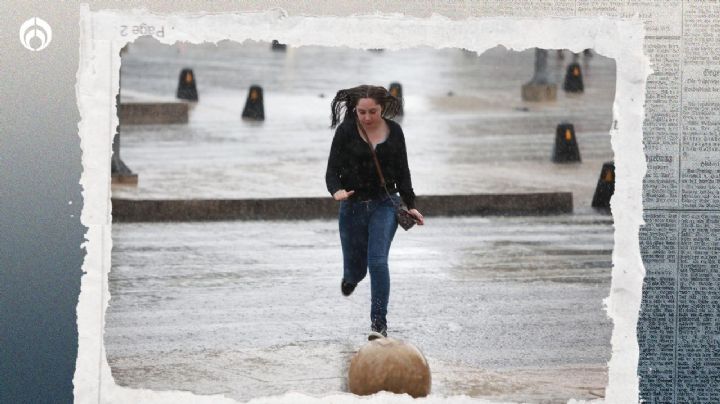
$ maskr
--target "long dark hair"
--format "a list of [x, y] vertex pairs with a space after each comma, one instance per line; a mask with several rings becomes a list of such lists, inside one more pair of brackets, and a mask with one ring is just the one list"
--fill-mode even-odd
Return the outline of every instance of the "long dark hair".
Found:
[[342, 120], [355, 119], [355, 109], [359, 100], [363, 98], [371, 98], [382, 107], [382, 116], [391, 119], [402, 109], [402, 101], [391, 94], [388, 90], [381, 86], [363, 85], [355, 87], [338, 91], [331, 104], [331, 128], [335, 128]]

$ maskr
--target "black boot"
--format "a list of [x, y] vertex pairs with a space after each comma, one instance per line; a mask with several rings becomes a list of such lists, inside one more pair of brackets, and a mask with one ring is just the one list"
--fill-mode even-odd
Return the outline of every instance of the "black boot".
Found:
[[368, 337], [369, 342], [379, 338], [383, 338], [387, 337], [387, 330], [386, 326], [384, 326], [380, 327], [373, 324], [371, 327], [371, 332]]
[[358, 284], [353, 284], [345, 282], [344, 279], [341, 282], [341, 291], [344, 296], [348, 296], [352, 294], [355, 289], [357, 285]]

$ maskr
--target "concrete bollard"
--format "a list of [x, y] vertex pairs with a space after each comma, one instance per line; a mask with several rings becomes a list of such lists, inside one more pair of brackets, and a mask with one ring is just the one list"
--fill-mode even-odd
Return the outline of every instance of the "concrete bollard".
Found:
[[134, 185], [138, 185], [138, 175], [132, 172], [130, 168], [123, 162], [120, 156], [120, 126], [118, 125], [116, 129], [116, 134], [113, 140], [112, 148], [113, 152], [111, 160], [111, 184]]
[[187, 68], [182, 70], [179, 77], [179, 81], [177, 91], [177, 98], [192, 101], [198, 101], [198, 97], [194, 73], [192, 69]]
[[422, 353], [411, 344], [391, 338], [379, 338], [363, 346], [351, 359], [348, 376], [348, 386], [351, 393], [359, 395], [371, 395], [383, 390], [399, 394], [408, 394], [414, 398], [427, 396], [431, 389], [431, 375], [428, 363]]
[[563, 89], [567, 92], [583, 92], [584, 88], [582, 76], [582, 71], [580, 65], [577, 63], [572, 63], [568, 65], [568, 66], [563, 86]]
[[397, 115], [402, 116], [400, 115], [404, 115], [403, 98], [402, 86], [400, 83], [396, 82], [391, 82], [388, 90], [392, 96], [398, 98], [401, 102], [401, 106]]
[[280, 43], [278, 40], [273, 40], [272, 42], [271, 49], [274, 51], [286, 51], [288, 45]]
[[[130, 168], [123, 162], [120, 156], [120, 125], [116, 125], [116, 133], [113, 138], [111, 164], [111, 184], [136, 185], [138, 184], [138, 175], [132, 172]], [[121, 98], [122, 86], [121, 84], [119, 92], [116, 96], [116, 110], [119, 111], [121, 106]], [[122, 49], [126, 51], [127, 45]], [[120, 83], [122, 80], [122, 75], [120, 78]]]
[[605, 162], [603, 165], [595, 192], [592, 201], [591, 206], [594, 208], [599, 208], [610, 209], [610, 200], [614, 192], [615, 182], [615, 171], [614, 162]]
[[264, 112], [263, 96], [263, 92], [262, 88], [258, 85], [252, 85], [249, 90], [244, 109], [242, 113], [242, 118], [252, 120], [262, 121], [265, 119]]
[[557, 97], [557, 88], [556, 84], [552, 82], [550, 73], [547, 67], [547, 60], [548, 50], [536, 48], [535, 51], [534, 74], [530, 81], [521, 86], [521, 96], [523, 101], [539, 102], [548, 101], [555, 101]]
[[556, 163], [577, 162], [581, 161], [580, 153], [573, 125], [569, 123], [562, 123], [557, 126], [554, 146], [553, 151], [552, 161]]

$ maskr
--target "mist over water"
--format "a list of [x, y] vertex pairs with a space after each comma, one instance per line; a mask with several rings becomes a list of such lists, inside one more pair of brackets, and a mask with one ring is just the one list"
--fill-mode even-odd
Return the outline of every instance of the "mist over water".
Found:
[[[585, 64], [586, 91], [581, 97], [558, 91], [558, 102], [537, 104], [520, 101], [520, 86], [531, 78], [535, 51], [512, 52], [499, 47], [478, 54], [458, 49], [417, 48], [397, 51], [372, 52], [347, 48], [289, 47], [287, 52], [272, 52], [268, 43], [238, 44], [224, 41], [216, 45], [166, 47], [151, 40], [136, 41], [125, 55], [122, 66], [122, 96], [126, 101], [162, 98], [173, 99], [181, 68], [193, 67], [200, 101], [191, 105], [190, 122], [185, 125], [123, 125], [121, 157], [135, 171], [141, 174], [138, 188], [115, 188], [112, 195], [131, 198], [261, 198], [327, 195], [323, 178], [332, 132], [330, 128], [330, 102], [337, 90], [364, 83], [386, 85], [395, 80], [402, 83], [406, 115], [397, 118], [405, 133], [415, 190], [418, 195], [480, 193], [566, 191], [574, 193], [576, 210], [589, 206], [602, 162], [612, 160], [609, 137], [615, 84], [614, 61], [596, 55]], [[574, 123], [583, 160], [582, 165], [556, 165], [550, 161], [556, 125], [565, 120]], [[258, 123], [240, 119], [250, 85], [258, 83], [263, 87], [266, 121]], [[571, 57], [567, 51], [564, 59], [549, 57], [550, 68], [559, 82]]]

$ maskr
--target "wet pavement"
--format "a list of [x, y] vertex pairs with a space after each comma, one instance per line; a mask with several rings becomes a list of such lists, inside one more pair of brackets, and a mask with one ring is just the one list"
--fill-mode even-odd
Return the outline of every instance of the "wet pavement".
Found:
[[[335, 221], [279, 222], [237, 222], [113, 224], [113, 269], [110, 275], [111, 302], [107, 316], [106, 337], [107, 356], [117, 383], [134, 387], [187, 390], [202, 394], [219, 393], [241, 400], [293, 391], [319, 396], [344, 391], [348, 359], [365, 342], [369, 326], [369, 283], [366, 278], [349, 299], [340, 295], [341, 254]], [[392, 286], [388, 320], [390, 335], [412, 342], [426, 354], [433, 374], [433, 395], [465, 395], [486, 398], [539, 402], [564, 402], [571, 398], [592, 398], [604, 391], [611, 327], [601, 304], [609, 292], [612, 240], [610, 219], [580, 214], [526, 218], [434, 218], [425, 227], [397, 233], [390, 258]]]
[[[596, 55], [585, 67], [586, 93], [569, 96], [559, 89], [557, 102], [536, 104], [520, 102], [520, 85], [532, 76], [533, 51], [509, 52], [497, 47], [478, 58], [474, 53], [451, 49], [372, 52], [305, 47], [274, 54], [265, 44], [162, 48], [147, 43], [134, 45], [123, 60], [123, 100], [161, 99], [173, 96], [180, 68], [194, 65], [200, 101], [192, 107], [189, 124], [122, 126], [122, 158], [139, 176], [138, 187], [113, 187], [113, 196], [143, 199], [260, 198], [326, 195], [324, 173], [332, 132], [328, 129], [330, 100], [336, 90], [366, 82], [387, 85], [391, 80], [404, 83], [405, 115], [402, 119], [415, 189], [419, 195], [498, 192], [573, 191], [576, 213], [560, 216], [427, 218], [427, 225], [396, 236], [390, 259], [392, 284], [388, 332], [418, 346], [427, 356], [433, 375], [433, 394], [534, 402], [565, 402], [570, 398], [594, 399], [603, 394], [610, 355], [611, 320], [607, 319], [601, 302], [609, 294], [612, 242], [612, 218], [588, 208], [603, 161], [613, 160], [609, 139], [614, 93], [614, 62]], [[246, 222], [113, 224], [112, 271], [109, 276], [111, 299], [106, 320], [106, 351], [113, 374], [118, 385], [225, 395], [241, 400], [293, 391], [321, 396], [344, 391], [349, 357], [364, 343], [369, 325], [369, 282], [364, 281], [349, 299], [340, 295], [341, 255], [336, 221], [297, 222]], [[550, 160], [556, 125], [565, 119], [575, 124], [583, 163], [554, 165]], [[264, 86], [266, 122], [254, 123], [239, 119], [249, 85], [258, 82]], [[563, 61], [548, 58], [559, 82], [570, 55]]]

